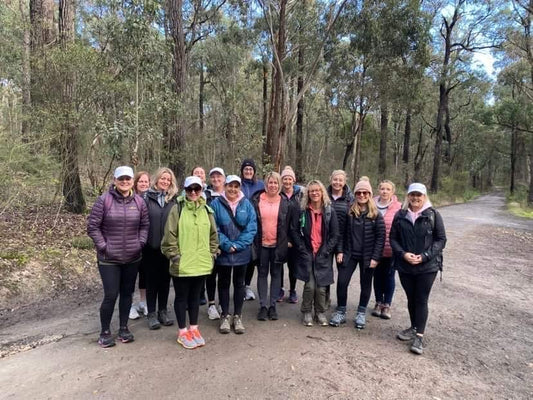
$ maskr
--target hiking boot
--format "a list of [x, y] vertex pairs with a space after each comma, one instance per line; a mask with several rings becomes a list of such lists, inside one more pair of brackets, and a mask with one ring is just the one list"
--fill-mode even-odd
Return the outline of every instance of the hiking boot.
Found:
[[205, 340], [202, 336], [198, 328], [194, 328], [194, 329], [188, 331], [190, 332], [193, 339], [196, 344], [196, 347], [201, 347], [205, 345]]
[[366, 313], [362, 311], [358, 311], [355, 317], [354, 324], [355, 322], [355, 328], [360, 329], [364, 329], [366, 324]]
[[275, 301], [279, 302], [283, 302], [284, 300], [284, 298], [285, 292], [283, 288], [280, 288], [279, 296], [277, 300]]
[[337, 309], [337, 310], [332, 316], [329, 322], [329, 325], [334, 327], [338, 327], [342, 324], [346, 322], [346, 314], [344, 310], [341, 310]]
[[230, 333], [231, 329], [231, 317], [228, 315], [227, 315], [220, 318], [219, 332], [222, 334], [226, 334]]
[[219, 312], [215, 304], [211, 304], [208, 308], [207, 312], [209, 320], [219, 320], [221, 317]]
[[410, 348], [410, 351], [416, 354], [421, 355], [423, 354], [423, 336], [417, 335], [416, 334], [413, 342]]
[[129, 315], [129, 319], [135, 320], [139, 318], [140, 318], [140, 316], [135, 306], [133, 304], [130, 309]]
[[391, 316], [390, 305], [386, 304], [384, 304], [382, 308], [380, 317], [383, 319], [391, 319]]
[[298, 297], [295, 290], [290, 292], [288, 300], [289, 303], [294, 304], [298, 303]]
[[267, 308], [263, 306], [264, 307], [261, 307], [259, 311], [257, 316], [257, 320], [262, 321], [266, 321], [268, 318], [268, 312]]
[[98, 340], [98, 344], [103, 348], [108, 348], [114, 346], [116, 344], [114, 339], [109, 330], [108, 330], [101, 333]]
[[148, 315], [148, 311], [146, 303], [142, 301], [141, 300], [138, 304], [137, 309], [138, 313], [143, 315], [146, 316]]
[[177, 343], [178, 343], [187, 349], [194, 349], [198, 346], [192, 335], [191, 331], [188, 330], [182, 334], [178, 334]]
[[166, 326], [170, 326], [174, 324], [174, 321], [168, 318], [167, 310], [166, 309], [164, 310], [160, 310], [158, 313], [158, 320], [162, 325]]
[[318, 325], [323, 326], [328, 326], [328, 321], [326, 316], [325, 313], [317, 313], [316, 316], [316, 321]]
[[160, 323], [157, 317], [156, 312], [150, 312], [152, 313], [148, 313], [147, 319], [149, 328], [151, 330], [155, 330], [160, 329]]
[[207, 300], [205, 296], [205, 293], [201, 296], [199, 305], [202, 306], [207, 304]]
[[383, 305], [381, 303], [377, 302], [376, 303], [371, 313], [371, 315], [377, 317], [381, 317]]
[[245, 332], [245, 328], [242, 322], [241, 316], [237, 315], [235, 315], [233, 316], [233, 320], [234, 332], [237, 334], [244, 334]]
[[248, 286], [246, 286], [245, 289], [245, 301], [255, 300], [256, 298], [256, 296], [252, 289]]
[[275, 306], [270, 306], [268, 310], [268, 318], [271, 320], [278, 320], [278, 315]]
[[414, 339], [416, 335], [416, 329], [411, 327], [401, 331], [396, 335], [397, 339], [401, 340], [402, 341], [409, 341]]
[[303, 318], [302, 322], [304, 326], [313, 326], [313, 318], [311, 312], [304, 312], [303, 314]]
[[127, 326], [126, 327], [122, 327], [119, 329], [118, 338], [122, 343], [126, 343], [133, 342], [134, 340], [134, 336], [129, 330]]

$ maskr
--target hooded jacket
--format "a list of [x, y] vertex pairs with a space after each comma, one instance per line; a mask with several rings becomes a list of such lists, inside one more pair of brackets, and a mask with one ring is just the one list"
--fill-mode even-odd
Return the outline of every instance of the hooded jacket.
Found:
[[[385, 226], [383, 218], [379, 212], [375, 219], [369, 218], [367, 211], [358, 216], [348, 213], [343, 237], [344, 241], [344, 257], [343, 264], [347, 266], [351, 257], [361, 257], [365, 268], [370, 266], [371, 260], [380, 261], [382, 256], [385, 239]], [[360, 245], [359, 249], [354, 248], [355, 243]]]
[[[391, 201], [384, 214], [383, 217], [385, 225], [385, 230], [386, 234], [384, 247], [382, 256], [388, 258], [392, 257], [392, 249], [390, 245], [390, 232], [393, 220], [396, 213], [400, 210], [402, 205], [397, 199], [397, 198], [394, 194], [391, 198]], [[375, 196], [374, 199], [377, 205], [380, 196]]]
[[[334, 199], [332, 195], [332, 188], [330, 184], [327, 189], [328, 195], [330, 198], [332, 206], [335, 210], [338, 222], [338, 226], [339, 232], [343, 233], [345, 230], [345, 225], [347, 216], [350, 206], [354, 200], [354, 196], [347, 184], [343, 189], [342, 194], [338, 199]], [[343, 247], [344, 243], [343, 240], [339, 240], [335, 249], [335, 253], [343, 253]]]
[[[100, 196], [95, 203], [88, 218], [87, 233], [92, 238], [97, 250], [97, 257], [100, 262], [112, 264], [126, 264], [139, 260], [141, 256], [141, 249], [146, 244], [149, 228], [148, 210], [144, 201], [132, 191], [126, 198], [116, 190], [115, 186], [111, 185], [109, 191]], [[109, 205], [109, 209], [105, 209], [105, 199], [108, 195], [113, 198]], [[135, 200], [135, 195], [140, 199]]]
[[165, 225], [169, 214], [172, 208], [176, 203], [177, 196], [174, 196], [169, 202], [165, 202], [163, 207], [158, 203], [159, 192], [151, 188], [143, 194], [143, 196], [147, 205], [150, 223], [150, 227], [148, 237], [147, 246], [155, 250], [160, 250], [161, 243], [164, 233]]

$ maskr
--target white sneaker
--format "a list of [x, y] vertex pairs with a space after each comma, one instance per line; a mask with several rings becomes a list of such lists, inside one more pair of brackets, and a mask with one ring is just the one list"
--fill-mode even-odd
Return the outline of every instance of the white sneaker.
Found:
[[129, 319], [135, 320], [139, 318], [140, 316], [137, 310], [133, 304], [130, 309], [129, 315]]
[[216, 305], [213, 304], [209, 306], [207, 311], [208, 315], [208, 318], [211, 320], [216, 320], [220, 319], [220, 314], [216, 306]]
[[145, 316], [149, 315], [148, 314], [148, 310], [145, 302], [140, 301], [138, 304], [137, 309], [138, 313], [142, 314]]
[[256, 296], [252, 289], [248, 286], [246, 286], [245, 289], [245, 300], [255, 300], [256, 298]]

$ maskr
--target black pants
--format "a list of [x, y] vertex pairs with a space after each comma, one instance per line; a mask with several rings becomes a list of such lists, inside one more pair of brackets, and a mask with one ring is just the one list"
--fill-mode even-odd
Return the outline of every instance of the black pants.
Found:
[[413, 275], [399, 272], [399, 275], [402, 286], [404, 289], [407, 297], [409, 314], [410, 315], [411, 327], [416, 328], [417, 333], [424, 334], [426, 324], [428, 317], [428, 301], [432, 286], [437, 275], [437, 272]]
[[383, 257], [376, 268], [374, 274], [374, 291], [376, 303], [386, 304], [391, 305], [395, 288], [395, 271], [392, 266], [392, 257]]
[[[293, 248], [288, 248], [288, 255], [287, 264], [289, 272], [289, 277], [290, 291], [295, 291], [296, 287], [296, 263], [298, 255], [297, 250]], [[282, 267], [281, 272], [281, 288], [284, 284], [284, 267]]]
[[166, 310], [168, 301], [170, 287], [169, 260], [163, 255], [159, 249], [154, 249], [147, 247], [143, 251], [143, 263], [145, 264], [146, 284], [146, 295], [148, 312], [151, 313], [156, 311], [156, 305], [157, 307], [157, 311]]
[[359, 309], [366, 308], [370, 299], [372, 288], [372, 280], [374, 272], [374, 269], [364, 266], [364, 260], [360, 258], [351, 257], [347, 265], [346, 263], [338, 265], [337, 294], [337, 307], [346, 307], [347, 301], [348, 287], [352, 276], [355, 271], [358, 263], [360, 267], [360, 290], [361, 288], [359, 303]]
[[198, 323], [200, 296], [205, 283], [205, 276], [197, 276], [195, 277], [172, 277], [175, 293], [174, 308], [179, 328], [184, 330], [186, 327], [186, 313], [189, 313], [189, 325], [197, 325]]
[[207, 298], [210, 304], [215, 302], [215, 295], [217, 283], [217, 272], [216, 268], [213, 268], [213, 272], [209, 275], [206, 278], [206, 283], [205, 285], [207, 294]]
[[98, 265], [103, 285], [104, 293], [104, 298], [100, 307], [101, 332], [110, 330], [110, 325], [117, 298], [120, 294], [119, 303], [119, 313], [120, 327], [124, 327], [128, 325], [129, 312], [132, 301], [132, 295], [135, 288], [135, 283], [140, 261], [132, 263], [122, 264], [103, 265], [99, 263]]
[[258, 260], [253, 260], [255, 261], [252, 261], [247, 265], [245, 277], [245, 286], [250, 286], [252, 280], [256, 265], [258, 264]]
[[230, 286], [232, 278], [232, 271], [233, 273], [233, 283], [234, 291], [233, 295], [234, 307], [234, 315], [242, 315], [242, 310], [244, 301], [245, 283], [245, 276], [247, 265], [233, 266], [227, 266], [217, 266], [216, 268], [218, 276], [218, 282], [219, 302], [222, 309], [222, 316], [227, 316], [229, 313]]
[[[258, 278], [257, 283], [261, 308], [262, 307], [275, 307], [281, 287], [281, 270], [284, 265], [275, 262], [275, 254], [276, 248], [261, 247], [260, 262], [258, 266]], [[271, 277], [270, 284], [270, 292], [268, 289], [268, 278], [269, 272]]]

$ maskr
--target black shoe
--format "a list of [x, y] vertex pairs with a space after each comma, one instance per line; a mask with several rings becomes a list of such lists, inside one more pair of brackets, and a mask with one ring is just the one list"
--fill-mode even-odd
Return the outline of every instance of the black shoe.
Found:
[[115, 340], [111, 334], [109, 330], [101, 333], [99, 338], [98, 343], [102, 348], [106, 348], [110, 347], [115, 346]]
[[151, 330], [155, 330], [160, 329], [160, 323], [155, 312], [150, 312], [152, 313], [148, 313], [147, 319], [149, 328]]
[[205, 297], [201, 297], [200, 300], [200, 306], [202, 306], [207, 304], [207, 299]]
[[416, 354], [421, 355], [423, 354], [423, 337], [418, 335], [416, 335], [414, 339], [413, 343], [410, 348], [410, 351]]
[[268, 311], [266, 307], [261, 307], [259, 311], [257, 316], [257, 320], [262, 321], [266, 321], [268, 318]]
[[278, 315], [275, 307], [273, 306], [271, 306], [268, 310], [268, 318], [271, 320], [278, 320]]
[[167, 311], [168, 310], [160, 310], [158, 313], [158, 320], [162, 325], [166, 326], [170, 326], [174, 324], [174, 321], [168, 318]]
[[134, 337], [132, 333], [129, 330], [127, 326], [126, 327], [122, 327], [119, 329], [118, 338], [122, 343], [127, 343], [132, 342], [134, 341]]

